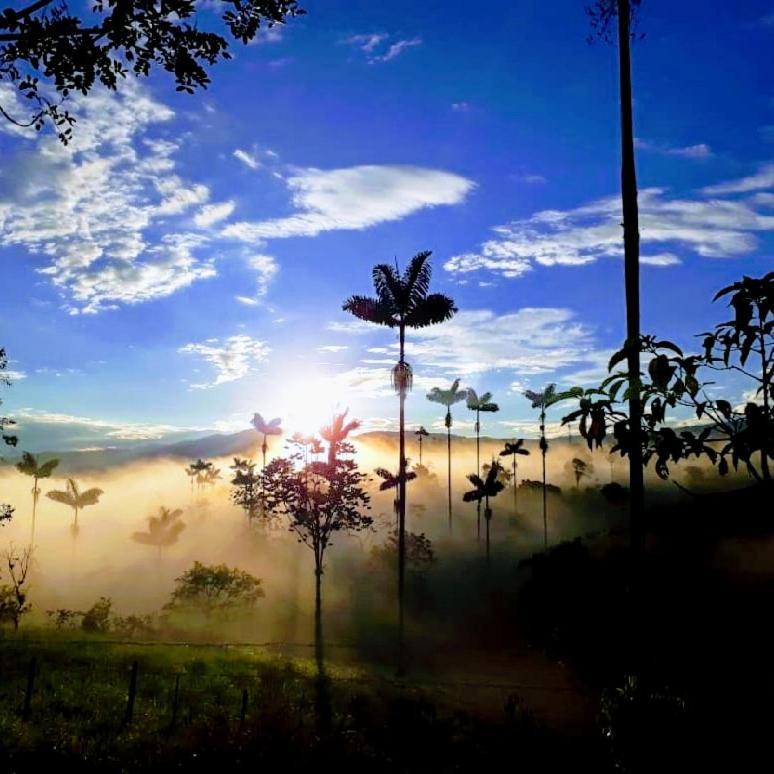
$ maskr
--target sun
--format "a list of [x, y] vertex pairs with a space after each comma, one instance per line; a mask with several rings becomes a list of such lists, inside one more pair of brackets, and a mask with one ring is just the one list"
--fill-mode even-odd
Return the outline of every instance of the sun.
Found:
[[297, 374], [295, 379], [286, 381], [283, 393], [277, 403], [281, 408], [279, 414], [283, 420], [283, 427], [287, 436], [297, 432], [305, 434], [319, 434], [320, 428], [329, 423], [334, 412], [343, 410], [340, 391], [332, 377], [313, 371]]

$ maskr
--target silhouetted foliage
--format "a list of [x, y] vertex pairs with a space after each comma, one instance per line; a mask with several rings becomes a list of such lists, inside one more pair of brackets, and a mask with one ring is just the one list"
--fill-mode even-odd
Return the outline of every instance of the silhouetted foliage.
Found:
[[593, 463], [589, 460], [585, 460], [579, 457], [574, 457], [566, 463], [565, 468], [574, 477], [576, 488], [579, 488], [580, 482], [583, 478], [589, 477], [593, 475], [594, 469]]
[[466, 477], [473, 484], [474, 489], [464, 493], [463, 498], [465, 502], [475, 501], [479, 504], [482, 500], [485, 504], [486, 542], [486, 556], [488, 561], [490, 557], [490, 522], [492, 518], [492, 511], [490, 507], [490, 498], [496, 497], [506, 486], [497, 478], [502, 468], [494, 458], [484, 480], [477, 474], [471, 474]]
[[518, 468], [517, 457], [520, 455], [525, 456], [530, 454], [529, 450], [523, 448], [524, 439], [519, 439], [512, 442], [506, 442], [504, 448], [499, 452], [499, 457], [512, 456], [512, 467], [511, 478], [514, 495], [514, 512], [517, 512], [517, 501], [518, 483], [517, 474]]
[[88, 506], [97, 504], [104, 491], [98, 488], [94, 488], [81, 492], [75, 480], [68, 478], [66, 490], [55, 490], [47, 493], [47, 497], [59, 503], [67, 505], [73, 509], [74, 515], [73, 523], [71, 527], [71, 531], [74, 537], [77, 537], [79, 530], [78, 519], [79, 511], [83, 508]]
[[[394, 510], [397, 520], [400, 510], [400, 505], [398, 497], [398, 492], [400, 479], [398, 474], [395, 474], [383, 467], [377, 467], [374, 472], [382, 481], [379, 487], [379, 491], [386, 491], [391, 489], [395, 489], [396, 493], [394, 501]], [[414, 471], [406, 471], [406, 483], [417, 478], [417, 473]]]
[[201, 614], [208, 620], [226, 617], [236, 612], [251, 609], [258, 599], [265, 596], [260, 579], [238, 568], [229, 568], [226, 564], [208, 565], [196, 561], [192, 567], [175, 580], [176, 584], [169, 602], [165, 604], [163, 610], [169, 613]]
[[194, 462], [187, 466], [185, 470], [191, 482], [191, 488], [193, 493], [194, 482], [196, 485], [197, 491], [200, 490], [204, 482], [205, 475], [214, 467], [213, 463], [199, 458]]
[[23, 452], [22, 459], [16, 466], [18, 471], [33, 478], [33, 486], [32, 491], [33, 501], [30, 545], [34, 547], [35, 529], [37, 505], [40, 493], [38, 485], [39, 480], [49, 478], [59, 463], [59, 459], [51, 459], [44, 463], [39, 463], [37, 459], [33, 455], [28, 452]]
[[22, 617], [31, 611], [31, 606], [27, 600], [26, 584], [32, 558], [31, 547], [27, 547], [22, 551], [21, 555], [17, 554], [12, 545], [5, 553], [4, 556], [10, 583], [0, 586], [0, 622], [10, 621], [17, 631]]
[[[48, 121], [53, 124], [61, 141], [66, 144], [70, 138], [75, 120], [63, 105], [72, 92], [87, 95], [97, 83], [115, 90], [130, 71], [137, 76], [147, 76], [156, 65], [173, 76], [177, 90], [189, 93], [210, 83], [208, 69], [220, 61], [230, 59], [229, 43], [221, 33], [224, 26], [232, 39], [247, 44], [255, 38], [260, 29], [285, 23], [288, 18], [304, 13], [295, 0], [224, 0], [217, 9], [199, 0], [169, 0], [162, 6], [147, 0], [97, 0], [89, 9], [92, 15], [88, 16], [86, 6], [75, 10], [55, 0], [37, 0], [21, 8], [10, 7], [0, 10], [0, 82], [11, 84], [30, 112], [24, 117], [14, 115], [12, 108], [0, 106], [0, 115], [17, 126], [32, 126], [39, 131]], [[220, 20], [211, 24], [219, 31], [205, 31], [202, 12], [212, 14], [220, 11]]]
[[235, 458], [234, 463], [231, 467], [234, 472], [234, 476], [231, 480], [232, 487], [231, 498], [232, 502], [243, 509], [251, 523], [261, 513], [263, 501], [261, 493], [261, 477], [255, 470], [255, 465], [252, 461]]
[[[428, 571], [437, 560], [432, 545], [432, 541], [423, 533], [406, 532], [406, 568], [408, 572], [418, 576]], [[380, 546], [374, 546], [371, 550], [371, 560], [378, 567], [385, 570], [392, 570], [396, 563], [398, 548], [398, 535], [397, 530], [391, 530], [384, 544]]]
[[264, 420], [260, 413], [255, 413], [252, 420], [252, 424], [258, 433], [262, 435], [262, 444], [261, 448], [262, 454], [262, 467], [266, 468], [266, 457], [268, 449], [268, 436], [277, 436], [282, 434], [281, 422], [281, 418], [274, 418], [269, 421]]
[[398, 554], [399, 570], [398, 598], [399, 616], [399, 672], [403, 670], [403, 602], [405, 551], [406, 475], [405, 436], [405, 398], [413, 383], [413, 370], [405, 359], [405, 333], [407, 328], [423, 328], [446, 321], [456, 313], [457, 309], [452, 299], [442, 294], [430, 294], [431, 267], [429, 262], [430, 250], [414, 255], [405, 271], [401, 273], [396, 263], [395, 269], [388, 264], [375, 265], [372, 275], [376, 297], [352, 296], [344, 303], [343, 308], [361, 320], [397, 329], [399, 341], [399, 360], [391, 372], [391, 384], [399, 396], [399, 481], [398, 490], [399, 512], [399, 550]]
[[328, 465], [333, 466], [340, 453], [344, 443], [351, 433], [360, 427], [360, 421], [355, 419], [346, 422], [346, 418], [348, 414], [348, 408], [343, 412], [335, 413], [332, 419], [331, 424], [323, 427], [319, 431], [321, 436], [328, 444]]
[[519, 483], [519, 488], [528, 491], [542, 492], [545, 488], [546, 492], [557, 494], [561, 494], [561, 489], [559, 486], [548, 483], [544, 484], [542, 481], [530, 479], [524, 479]]
[[174, 545], [178, 540], [180, 535], [186, 526], [182, 519], [183, 512], [180, 508], [174, 510], [161, 506], [158, 515], [148, 517], [148, 530], [144, 532], [136, 532], [131, 536], [136, 542], [146, 545], [156, 546], [160, 559], [163, 548]]
[[[722, 475], [743, 463], [751, 476], [759, 481], [771, 481], [768, 459], [774, 455], [774, 418], [771, 411], [774, 391], [774, 272], [759, 279], [747, 277], [718, 292], [715, 299], [731, 294], [730, 304], [735, 310], [735, 319], [719, 324], [712, 333], [704, 333], [704, 354], [685, 355], [675, 343], [647, 335], [641, 337], [640, 350], [650, 356], [646, 374], [640, 374], [644, 427], [638, 436], [632, 432], [630, 418], [622, 406], [628, 397], [625, 388], [629, 380], [628, 373], [614, 370], [627, 356], [626, 347], [614, 354], [609, 363], [610, 376], [596, 389], [583, 391], [578, 408], [563, 419], [565, 423], [579, 420], [579, 429], [590, 448], [601, 445], [611, 423], [615, 443], [612, 450], [626, 456], [639, 447], [644, 467], [653, 459], [656, 473], [664, 479], [670, 476], [670, 463], [693, 457], [706, 457]], [[711, 382], [700, 382], [702, 369], [738, 371], [750, 378], [755, 386], [753, 396], [762, 402], [749, 401], [743, 406], [735, 408], [728, 400], [710, 397], [705, 389]], [[687, 430], [677, 431], [666, 424], [669, 409], [688, 408], [705, 427], [699, 431]], [[750, 355], [757, 355], [760, 371], [752, 369]]]
[[451, 407], [456, 403], [466, 400], [468, 392], [459, 388], [460, 380], [456, 378], [450, 388], [445, 390], [435, 387], [426, 396], [429, 401], [441, 404], [447, 408], [444, 420], [447, 433], [447, 471], [448, 493], [448, 514], [449, 532], [451, 533], [453, 524], [452, 507], [452, 475], [451, 452], [451, 429], [453, 422]]
[[423, 461], [422, 457], [423, 451], [423, 438], [429, 436], [428, 432], [424, 426], [420, 426], [414, 433], [418, 440], [419, 448], [419, 465], [421, 466]]
[[[499, 407], [496, 403], [492, 402], [492, 394], [487, 392], [479, 396], [474, 389], [468, 387], [466, 401], [467, 408], [475, 413], [476, 418], [474, 428], [476, 435], [476, 461], [477, 465], [476, 470], [477, 475], [481, 476], [480, 453], [480, 416], [481, 412], [486, 412], [493, 413], [499, 411]], [[480, 540], [480, 520], [481, 514], [480, 509], [481, 501], [477, 500], [477, 536]]]
[[112, 606], [112, 598], [103, 596], [98, 599], [89, 609], [82, 613], [81, 627], [84, 631], [93, 633], [102, 634], [107, 633], [110, 629]]

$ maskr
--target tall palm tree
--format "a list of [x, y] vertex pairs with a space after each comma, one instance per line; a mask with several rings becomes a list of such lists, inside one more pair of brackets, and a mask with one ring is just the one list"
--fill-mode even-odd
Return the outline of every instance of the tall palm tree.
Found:
[[[633, 438], [640, 438], [642, 425], [642, 408], [639, 382], [640, 372], [640, 286], [639, 275], [640, 251], [639, 216], [634, 139], [631, 58], [632, 18], [641, 0], [600, 0], [591, 9], [590, 16], [595, 30], [605, 39], [612, 39], [611, 29], [616, 21], [618, 52], [621, 149], [621, 196], [622, 200], [626, 315], [626, 343], [628, 380], [629, 430]], [[644, 542], [644, 485], [643, 452], [638, 441], [632, 444], [629, 455], [630, 501], [630, 530], [632, 551], [637, 555], [641, 552]]]
[[361, 424], [359, 420], [355, 420], [345, 421], [349, 410], [348, 408], [344, 411], [339, 413], [335, 413], [330, 424], [320, 429], [320, 434], [323, 440], [328, 441], [328, 464], [334, 467], [341, 445], [353, 431], [359, 428]]
[[[488, 391], [479, 397], [474, 389], [469, 388], [467, 392], [466, 404], [468, 409], [475, 412], [476, 416], [475, 426], [476, 438], [476, 455], [477, 467], [476, 472], [479, 478], [481, 474], [480, 459], [480, 412], [487, 412], [491, 413], [499, 411], [499, 406], [495, 403], [491, 401], [493, 395]], [[477, 500], [477, 537], [480, 542], [481, 500]]]
[[[379, 491], [385, 491], [399, 488], [400, 479], [399, 474], [396, 474], [383, 467], [374, 468], [374, 473], [383, 480], [379, 487]], [[396, 491], [396, 496], [393, 504], [397, 521], [399, 518], [399, 500]], [[417, 479], [417, 473], [413, 471], [406, 471], [406, 482]]]
[[73, 537], [77, 537], [79, 531], [78, 518], [79, 511], [86, 506], [97, 504], [104, 491], [98, 488], [94, 488], [81, 492], [75, 480], [68, 478], [66, 490], [59, 490], [49, 491], [46, 496], [57, 502], [67, 505], [73, 509], [74, 513], [74, 518], [71, 530]]
[[499, 457], [512, 456], [512, 478], [514, 493], [514, 513], [517, 513], [517, 491], [518, 487], [517, 472], [518, 468], [517, 459], [517, 455], [530, 455], [529, 450], [523, 448], [524, 439], [519, 439], [512, 442], [506, 442], [504, 448], [499, 452]]
[[392, 370], [391, 377], [392, 385], [399, 397], [399, 485], [398, 596], [399, 618], [399, 638], [398, 671], [402, 673], [404, 667], [403, 656], [405, 550], [406, 476], [405, 441], [405, 398], [413, 383], [413, 371], [405, 359], [405, 334], [407, 328], [421, 328], [446, 321], [456, 313], [457, 309], [452, 299], [445, 295], [429, 293], [431, 270], [429, 261], [430, 251], [423, 251], [413, 257], [402, 274], [397, 265], [380, 264], [374, 267], [372, 276], [376, 297], [353, 295], [344, 304], [342, 308], [358, 318], [372, 323], [397, 329], [399, 341], [399, 360]]
[[195, 482], [197, 487], [197, 491], [200, 489], [203, 483], [203, 476], [205, 472], [213, 468], [213, 463], [199, 458], [184, 469], [191, 481], [192, 494], [194, 482]]
[[428, 431], [426, 430], [424, 426], [420, 426], [415, 432], [416, 437], [417, 435], [419, 446], [419, 465], [422, 466], [422, 451], [423, 437], [428, 437], [429, 435]]
[[177, 542], [180, 534], [186, 526], [182, 519], [183, 511], [179, 509], [171, 509], [161, 506], [159, 510], [159, 516], [148, 516], [148, 530], [144, 532], [136, 532], [131, 536], [137, 543], [156, 546], [158, 550], [158, 559], [161, 559], [163, 548], [173, 545]]
[[282, 435], [281, 418], [275, 418], [268, 422], [264, 420], [260, 413], [255, 413], [252, 420], [253, 427], [263, 436], [261, 449], [262, 451], [262, 466], [265, 470], [266, 464], [266, 457], [268, 449], [268, 436]]
[[498, 478], [502, 468], [494, 458], [484, 480], [477, 474], [471, 474], [466, 477], [473, 484], [474, 489], [464, 493], [463, 498], [465, 502], [475, 501], [479, 503], [483, 500], [485, 504], [486, 542], [486, 558], [488, 563], [490, 558], [490, 525], [492, 514], [489, 501], [504, 489], [504, 484]]
[[468, 391], [459, 389], [460, 380], [456, 379], [448, 390], [443, 390], [435, 386], [426, 396], [428, 400], [446, 406], [447, 409], [444, 421], [447, 432], [447, 466], [448, 488], [448, 523], [450, 535], [452, 531], [452, 477], [451, 454], [451, 429], [453, 421], [451, 408], [454, 404], [466, 399]]
[[33, 478], [33, 482], [32, 495], [33, 499], [30, 548], [34, 547], [36, 519], [36, 512], [40, 491], [37, 483], [42, 479], [49, 478], [59, 463], [59, 459], [53, 459], [41, 464], [35, 456], [28, 452], [23, 452], [22, 459], [16, 466], [18, 471]]
[[547, 516], [546, 477], [546, 455], [549, 447], [545, 432], [545, 426], [546, 410], [557, 398], [554, 384], [550, 384], [541, 392], [527, 390], [524, 394], [532, 403], [532, 408], [540, 408], [540, 438], [539, 445], [542, 457], [542, 490], [543, 510], [544, 532], [544, 549], [548, 549]]

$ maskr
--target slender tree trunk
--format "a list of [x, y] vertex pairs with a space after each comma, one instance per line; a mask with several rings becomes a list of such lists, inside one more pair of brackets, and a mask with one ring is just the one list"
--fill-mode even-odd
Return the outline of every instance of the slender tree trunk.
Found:
[[490, 559], [490, 531], [491, 511], [489, 505], [489, 499], [487, 496], [486, 501], [485, 513], [486, 529], [486, 560], [488, 565]]
[[546, 480], [546, 449], [545, 426], [545, 408], [542, 408], [540, 417], [541, 423], [540, 427], [541, 437], [542, 475], [542, 498], [543, 510], [544, 532], [544, 548], [547, 552], [548, 546], [547, 517], [547, 503]]
[[644, 547], [644, 478], [642, 448], [640, 440], [642, 421], [642, 410], [639, 385], [640, 365], [639, 241], [639, 223], [634, 145], [630, 45], [630, 0], [617, 0], [618, 10], [618, 34], [621, 125], [621, 178], [624, 244], [625, 284], [629, 385], [629, 406], [630, 428], [633, 439], [629, 456], [630, 494], [630, 534], [632, 551], [639, 555]]
[[315, 657], [317, 673], [316, 680], [316, 712], [319, 732], [326, 735], [330, 729], [331, 717], [331, 710], [327, 676], [325, 671], [323, 630], [322, 619], [322, 597], [321, 592], [322, 574], [322, 558], [316, 550], [315, 555]]
[[39, 494], [39, 491], [37, 486], [38, 482], [38, 478], [34, 478], [33, 497], [33, 503], [31, 527], [30, 546], [30, 551], [34, 550], [36, 522], [36, 512]]
[[[764, 413], [766, 417], [770, 417], [769, 394], [769, 382], [765, 340], [762, 324], [760, 330], [761, 357], [762, 365], [763, 403]], [[762, 477], [766, 482], [771, 482], [771, 474], [769, 466], [768, 454], [764, 444], [761, 450], [761, 467]]]
[[[480, 414], [478, 410], [476, 412], [476, 422], [475, 426], [476, 432], [476, 446], [477, 468], [477, 476], [480, 476]], [[477, 507], [477, 540], [480, 545], [481, 535], [481, 501], [480, 499], [476, 501]]]
[[517, 468], [516, 455], [513, 456], [512, 469], [513, 484], [514, 494], [514, 515], [518, 514], [517, 513], [517, 488], [518, 484], [517, 479]]
[[422, 463], [422, 437], [420, 434], [419, 439], [419, 464], [421, 467]]
[[451, 536], [453, 530], [452, 515], [452, 478], [451, 455], [451, 436], [449, 420], [447, 416], [447, 465], [448, 487], [448, 519], [449, 533]]
[[[398, 675], [405, 674], [404, 633], [405, 558], [405, 525], [406, 503], [406, 471], [405, 448], [405, 406], [406, 390], [405, 379], [400, 383], [399, 402], [399, 480], [398, 484], [399, 508], [398, 577], [399, 634], [398, 651]], [[401, 366], [405, 366], [405, 326], [400, 325], [400, 360]]]

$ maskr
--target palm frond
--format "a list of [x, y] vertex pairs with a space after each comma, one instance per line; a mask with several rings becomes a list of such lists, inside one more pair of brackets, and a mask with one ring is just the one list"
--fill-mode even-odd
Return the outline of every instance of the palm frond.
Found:
[[380, 302], [394, 310], [402, 309], [405, 305], [404, 290], [400, 275], [396, 269], [388, 264], [377, 264], [372, 271], [372, 278], [375, 289]]
[[47, 497], [56, 502], [67, 505], [70, 507], [75, 507], [76, 502], [72, 494], [68, 491], [53, 490], [46, 493]]
[[452, 298], [442, 294], [430, 294], [419, 302], [406, 314], [405, 321], [407, 326], [413, 328], [422, 328], [449, 320], [458, 310]]
[[78, 498], [78, 507], [82, 507], [97, 504], [99, 497], [103, 494], [103, 490], [96, 488], [92, 488], [80, 494]]
[[407, 299], [411, 307], [415, 308], [422, 303], [427, 296], [429, 288], [432, 270], [428, 261], [432, 251], [423, 251], [414, 256], [411, 260], [404, 274], [403, 283], [408, 298]]
[[364, 296], [355, 295], [346, 300], [342, 308], [359, 319], [376, 324], [383, 325], [390, 327], [395, 327], [396, 321], [394, 318], [394, 307], [380, 299], [376, 299]]
[[50, 477], [54, 470], [59, 464], [60, 460], [55, 458], [54, 458], [41, 465], [38, 470], [37, 477], [40, 478], [46, 478]]
[[26, 451], [22, 453], [22, 460], [15, 465], [18, 471], [26, 475], [35, 476], [38, 471], [37, 459], [30, 453]]

